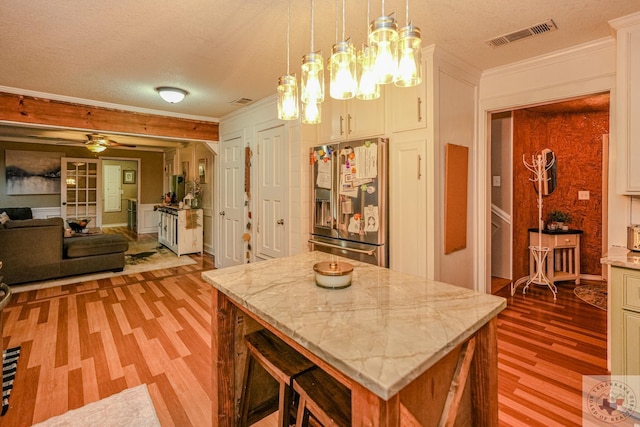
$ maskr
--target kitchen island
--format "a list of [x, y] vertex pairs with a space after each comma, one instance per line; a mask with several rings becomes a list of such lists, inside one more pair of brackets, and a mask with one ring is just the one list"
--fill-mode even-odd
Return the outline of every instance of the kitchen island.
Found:
[[[351, 260], [340, 258], [321, 252], [310, 252], [299, 255], [205, 272], [202, 277], [213, 285], [212, 367], [213, 425], [235, 426], [238, 411], [239, 385], [242, 379], [242, 335], [249, 325], [268, 329], [352, 390], [352, 425], [380, 426], [415, 425], [437, 425], [440, 419], [456, 419], [456, 425], [497, 425], [497, 362], [496, 315], [507, 306], [505, 299]], [[313, 268], [315, 263], [334, 259], [354, 265], [352, 285], [344, 289], [327, 289], [316, 286]]]

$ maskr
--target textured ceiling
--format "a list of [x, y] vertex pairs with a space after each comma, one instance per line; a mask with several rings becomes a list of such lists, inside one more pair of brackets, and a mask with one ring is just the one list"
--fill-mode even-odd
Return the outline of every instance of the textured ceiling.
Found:
[[[278, 77], [286, 73], [286, 50], [287, 0], [129, 0], [95, 1], [1, 0], [0, 5], [0, 89], [15, 88], [81, 99], [167, 112], [171, 114], [216, 118], [240, 108], [230, 102], [242, 97], [257, 100], [275, 93]], [[608, 36], [610, 32], [607, 20], [640, 11], [640, 0], [409, 0], [410, 19], [423, 30], [423, 45], [436, 44], [483, 70]], [[300, 57], [310, 51], [310, 1], [291, 0], [291, 70], [299, 73]], [[315, 0], [315, 50], [322, 50], [326, 59], [336, 38], [336, 3], [341, 17], [342, 1]], [[367, 2], [350, 0], [346, 2], [345, 35], [359, 45], [364, 41], [367, 25]], [[556, 22], [559, 30], [496, 48], [487, 45], [486, 40], [542, 22], [550, 17]], [[387, 14], [395, 10], [400, 25], [405, 25], [405, 0], [370, 1], [371, 19], [381, 15], [383, 3]], [[162, 102], [153, 89], [163, 85], [178, 86], [191, 92], [183, 103], [173, 105]], [[337, 26], [342, 40], [341, 18]]]

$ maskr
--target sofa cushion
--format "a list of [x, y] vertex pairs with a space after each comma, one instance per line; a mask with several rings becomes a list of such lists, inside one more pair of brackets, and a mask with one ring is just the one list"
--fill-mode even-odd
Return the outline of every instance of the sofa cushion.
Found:
[[63, 253], [65, 258], [75, 258], [121, 252], [125, 252], [128, 248], [128, 243], [124, 237], [120, 235], [115, 234], [113, 235], [96, 235], [68, 238], [64, 239], [63, 245], [65, 249]]
[[56, 217], [58, 218], [36, 219], [10, 220], [5, 223], [5, 228], [10, 229], [16, 228], [37, 227], [54, 226], [58, 226], [63, 227], [64, 223], [62, 218]]
[[33, 219], [31, 208], [25, 207], [21, 207], [19, 208], [0, 208], [0, 212], [6, 212], [10, 218], [10, 219], [14, 220]]

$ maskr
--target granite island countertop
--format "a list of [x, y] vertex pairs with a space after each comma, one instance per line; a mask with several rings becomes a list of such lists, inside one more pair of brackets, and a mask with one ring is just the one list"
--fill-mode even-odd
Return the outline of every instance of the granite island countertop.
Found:
[[[235, 303], [266, 322], [326, 362], [383, 399], [388, 399], [432, 366], [459, 344], [465, 341], [506, 307], [506, 299], [452, 285], [425, 279], [316, 251], [292, 256], [204, 272], [202, 277]], [[313, 264], [334, 258], [354, 265], [352, 285], [344, 289], [325, 289], [315, 285]]]
[[627, 268], [636, 270], [640, 270], [640, 252], [635, 252], [631, 251], [625, 247], [615, 246], [611, 246], [608, 251], [601, 259], [601, 263], [613, 266]]

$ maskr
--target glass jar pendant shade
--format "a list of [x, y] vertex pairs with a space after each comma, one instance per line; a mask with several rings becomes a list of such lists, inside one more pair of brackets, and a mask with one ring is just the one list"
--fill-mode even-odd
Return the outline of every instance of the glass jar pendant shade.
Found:
[[329, 61], [330, 81], [330, 94], [332, 98], [344, 100], [353, 98], [356, 95], [358, 87], [356, 79], [356, 60], [355, 49], [353, 45], [350, 41], [344, 41], [336, 43], [333, 47], [332, 55]]
[[303, 103], [302, 108], [302, 123], [307, 124], [317, 124], [321, 123], [321, 107], [322, 103], [320, 100], [319, 102]]
[[291, 75], [286, 75], [279, 78], [279, 84], [277, 90], [277, 104], [278, 118], [282, 120], [294, 120], [298, 118], [298, 90], [296, 77]]
[[386, 84], [394, 82], [397, 71], [397, 47], [398, 41], [397, 24], [394, 18], [390, 16], [382, 16], [375, 19], [370, 25], [369, 44], [374, 51], [375, 59], [375, 63], [374, 68], [379, 84]]
[[398, 56], [399, 57], [397, 75], [394, 84], [400, 87], [408, 87], [415, 86], [421, 83], [422, 79], [421, 41], [421, 33], [419, 28], [412, 25], [408, 25], [400, 29], [399, 33]]
[[301, 92], [301, 101], [304, 103], [316, 103], [324, 101], [324, 72], [323, 59], [321, 53], [311, 53], [303, 56], [302, 61]]
[[370, 46], [364, 45], [362, 50], [358, 54], [357, 74], [358, 84], [358, 88], [357, 99], [368, 100], [378, 99], [380, 96], [380, 87], [377, 82], [377, 77], [374, 71], [374, 57], [372, 48]]

